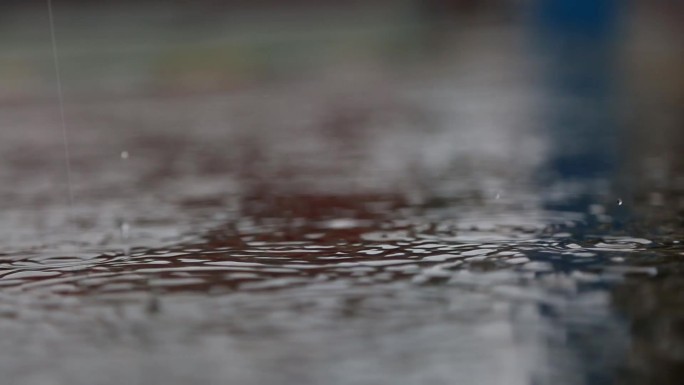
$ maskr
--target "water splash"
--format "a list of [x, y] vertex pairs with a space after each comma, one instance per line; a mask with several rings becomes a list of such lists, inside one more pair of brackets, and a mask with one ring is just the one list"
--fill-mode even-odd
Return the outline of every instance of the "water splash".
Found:
[[123, 244], [123, 251], [124, 255], [130, 255], [130, 246], [129, 242], [130, 234], [130, 225], [127, 221], [123, 220], [122, 220], [119, 225], [120, 234], [121, 240]]

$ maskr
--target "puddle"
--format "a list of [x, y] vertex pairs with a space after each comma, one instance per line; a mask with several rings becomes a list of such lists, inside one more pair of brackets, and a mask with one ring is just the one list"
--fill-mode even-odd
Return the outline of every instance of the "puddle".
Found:
[[[536, 41], [530, 22], [481, 20], [462, 27], [421, 20], [359, 19], [355, 27], [323, 26], [314, 42], [293, 30], [286, 37], [227, 22], [234, 17], [217, 11], [200, 29], [195, 19], [173, 7], [165, 14], [143, 6], [136, 21], [115, 10], [57, 9], [55, 15], [63, 62], [64, 110], [70, 136], [73, 206], [69, 207], [57, 106], [45, 96], [50, 88], [46, 44], [36, 42], [21, 20], [40, 20], [35, 7], [8, 12], [7, 53], [0, 55], [0, 77], [15, 88], [0, 93], [0, 241], [0, 372], [13, 384], [423, 384], [675, 384], [684, 366], [681, 331], [682, 279], [682, 138], [675, 123], [683, 120], [676, 103], [653, 83], [637, 85], [613, 75], [625, 69], [599, 53], [639, 44], [598, 39], [576, 42], [572, 31], [548, 30], [549, 41]], [[652, 135], [620, 108], [628, 105]], [[65, 23], [87, 15], [94, 24]], [[649, 104], [656, 94], [664, 102], [658, 109]], [[190, 54], [208, 57], [187, 62]], [[280, 22], [264, 19], [257, 26]], [[26, 64], [22, 73], [13, 60]], [[405, 42], [407, 34], [421, 41]]]

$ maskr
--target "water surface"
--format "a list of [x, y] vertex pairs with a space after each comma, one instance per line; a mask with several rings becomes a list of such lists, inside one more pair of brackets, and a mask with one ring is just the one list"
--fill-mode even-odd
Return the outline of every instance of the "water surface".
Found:
[[380, 23], [370, 11], [367, 24], [322, 26], [317, 39], [305, 38], [294, 29], [286, 36], [225, 22], [219, 15], [199, 28], [191, 16], [149, 11], [128, 19], [125, 12], [64, 9], [56, 13], [62, 36], [66, 112], [72, 155], [74, 206], [69, 205], [47, 39], [17, 20], [42, 21], [42, 12], [16, 11], [4, 28], [15, 32], [0, 59], [2, 77], [15, 87], [1, 94], [0, 131], [0, 371], [13, 384], [526, 384], [675, 384], [682, 370], [682, 216], [681, 113], [665, 104], [650, 106], [653, 94], [676, 106], [675, 98], [651, 81], [646, 88], [618, 75], [631, 68], [614, 53], [638, 49], [637, 44], [594, 35], [590, 42], [563, 28], [500, 20], [490, 14], [460, 27], [411, 19]]

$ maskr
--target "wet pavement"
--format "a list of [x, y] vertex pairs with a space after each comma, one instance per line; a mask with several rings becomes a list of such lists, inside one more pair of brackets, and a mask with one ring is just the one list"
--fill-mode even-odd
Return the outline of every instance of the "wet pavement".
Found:
[[284, 34], [262, 32], [281, 21], [266, 20], [234, 26], [231, 13], [206, 22], [206, 16], [154, 9], [131, 16], [122, 10], [57, 10], [74, 201], [70, 206], [45, 13], [32, 8], [4, 17], [0, 73], [7, 87], [0, 95], [0, 371], [10, 384], [643, 384], [676, 384], [684, 370], [683, 297], [684, 184], [680, 101], [677, 43], [661, 38], [656, 52], [638, 42], [649, 13], [634, 11], [630, 40], [622, 41], [590, 25], [590, 39], [571, 28], [475, 14], [463, 26], [370, 12], [356, 24], [319, 24], [315, 39], [293, 27]]

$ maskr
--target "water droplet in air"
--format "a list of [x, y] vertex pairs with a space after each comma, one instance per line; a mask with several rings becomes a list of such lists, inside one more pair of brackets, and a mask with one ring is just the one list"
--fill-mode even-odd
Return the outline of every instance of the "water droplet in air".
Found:
[[620, 198], [618, 198], [617, 203], [618, 206], [622, 206], [623, 204], [623, 200]]
[[121, 157], [121, 159], [125, 160], [129, 158], [129, 153], [126, 151], [122, 151], [120, 155]]

